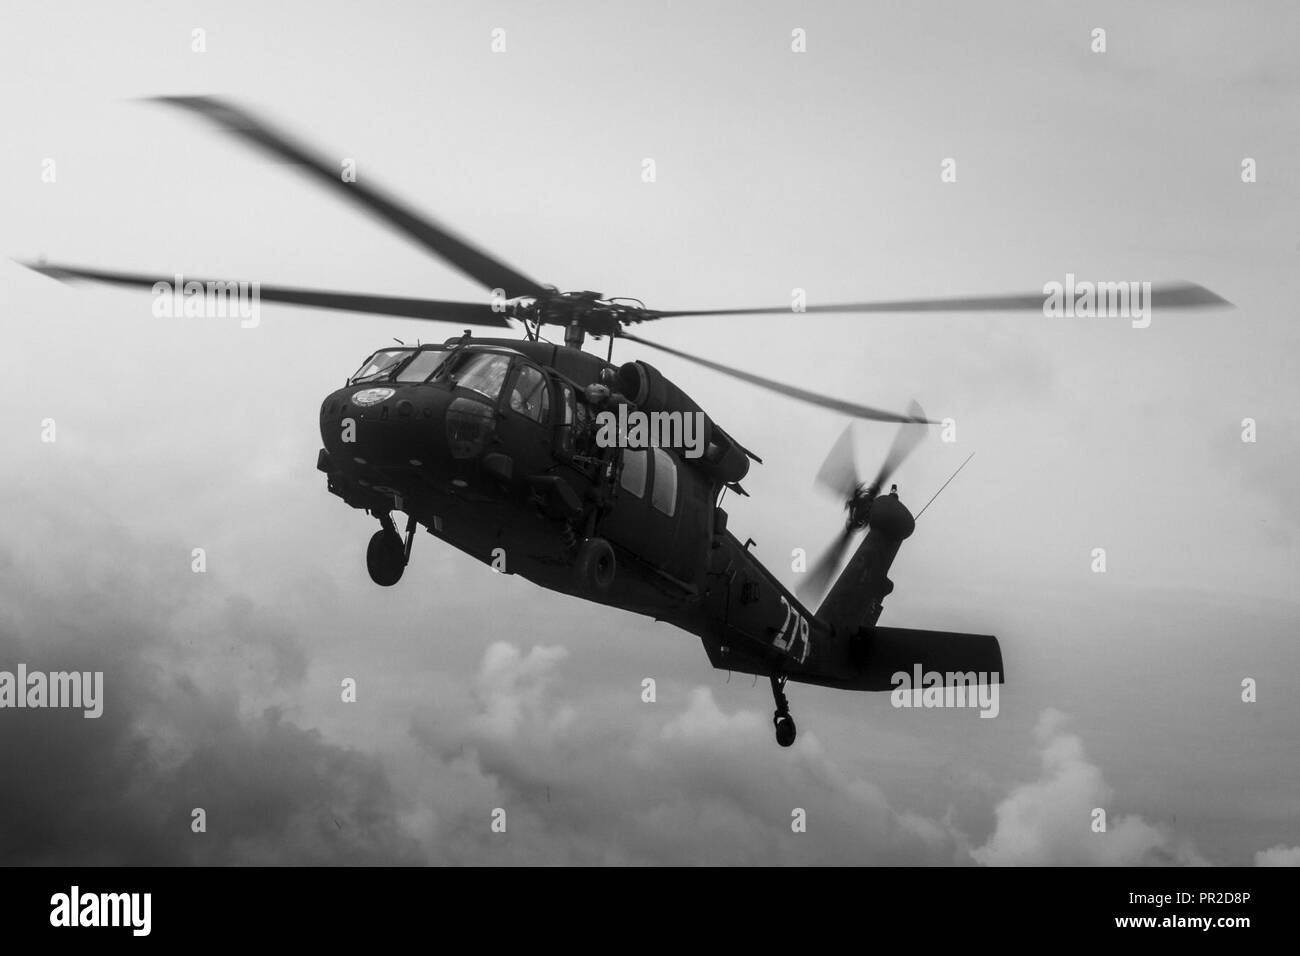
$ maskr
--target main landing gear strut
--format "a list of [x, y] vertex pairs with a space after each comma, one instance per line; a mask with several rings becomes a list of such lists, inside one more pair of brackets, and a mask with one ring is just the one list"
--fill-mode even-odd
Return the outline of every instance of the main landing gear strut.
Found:
[[796, 726], [790, 713], [789, 704], [784, 692], [784, 687], [787, 681], [787, 677], [774, 672], [770, 676], [771, 685], [776, 707], [774, 718], [775, 735], [779, 746], [788, 747], [794, 743], [796, 736]]
[[382, 528], [371, 537], [367, 550], [367, 567], [372, 580], [380, 586], [389, 587], [395, 585], [401, 578], [410, 556], [417, 523], [414, 516], [409, 516], [404, 540], [395, 527], [390, 513], [386, 512], [379, 516]]

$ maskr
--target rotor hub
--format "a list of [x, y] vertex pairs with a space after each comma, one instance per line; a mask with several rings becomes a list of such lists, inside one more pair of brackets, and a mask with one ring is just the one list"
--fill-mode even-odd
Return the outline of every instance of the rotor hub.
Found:
[[642, 320], [646, 311], [643, 306], [629, 304], [623, 301], [605, 298], [601, 293], [590, 291], [556, 292], [533, 297], [520, 297], [508, 303], [507, 314], [521, 321], [537, 325], [559, 325], [565, 328], [566, 344], [572, 345], [571, 338], [580, 346], [584, 334], [599, 336], [617, 336], [623, 324]]

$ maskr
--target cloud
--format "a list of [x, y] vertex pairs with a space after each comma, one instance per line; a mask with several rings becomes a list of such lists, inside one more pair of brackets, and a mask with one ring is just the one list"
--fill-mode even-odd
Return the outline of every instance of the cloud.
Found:
[[1290, 847], [1280, 844], [1266, 850], [1259, 851], [1255, 854], [1254, 861], [1255, 866], [1282, 867], [1289, 867], [1300, 866], [1300, 846]]
[[[883, 790], [805, 727], [793, 749], [776, 748], [767, 710], [722, 707], [709, 687], [661, 679], [657, 703], [642, 702], [640, 682], [620, 677], [577, 683], [567, 648], [495, 642], [485, 649], [472, 682], [437, 673], [423, 703], [395, 695], [391, 711], [352, 716], [335, 726], [363, 744], [342, 746], [300, 714], [312, 688], [311, 635], [323, 626], [319, 618], [270, 615], [212, 578], [158, 581], [178, 550], [115, 530], [116, 547], [43, 555], [36, 570], [0, 548], [0, 666], [104, 671], [105, 715], [88, 721], [75, 711], [0, 712], [0, 750], [15, 770], [0, 777], [0, 864], [346, 864], [350, 863], [557, 864], [1128, 864], [1204, 862], [1190, 844], [1136, 816], [1113, 812], [1114, 795], [1061, 714], [1048, 710], [1036, 730], [1043, 772], [991, 807], [992, 797], [966, 801], [962, 819], [995, 818], [993, 834], [975, 850], [950, 807], [936, 816], [894, 807]], [[1300, 850], [1279, 846], [1255, 855], [1263, 865], [1294, 864]], [[1111, 812], [1107, 834], [1091, 833], [1091, 810], [1099, 805]], [[191, 810], [207, 813], [207, 833], [191, 832]], [[491, 832], [495, 809], [507, 811], [507, 833]], [[807, 817], [806, 833], [791, 829], [797, 810]]]
[[[975, 860], [985, 865], [1205, 865], [1205, 861], [1189, 843], [1135, 815], [1119, 815], [1115, 808], [1115, 795], [1105, 781], [1101, 770], [1087, 759], [1081, 738], [1064, 730], [1065, 716], [1052, 708], [1043, 713], [1034, 732], [1041, 749], [1042, 772], [1037, 780], [1015, 788], [996, 808], [996, 828], [987, 842], [971, 852]], [[1106, 832], [1092, 831], [1094, 807], [1106, 810]]]
[[1276, 413], [1261, 417], [1255, 442], [1242, 442], [1241, 429], [1236, 426], [1219, 430], [1207, 444], [1207, 453], [1212, 463], [1227, 470], [1246, 494], [1266, 500], [1274, 507], [1273, 520], [1262, 529], [1273, 543], [1287, 544], [1292, 540], [1296, 528], [1300, 526], [1300, 512], [1295, 499], [1293, 477], [1300, 469], [1300, 446], [1295, 439], [1300, 433], [1300, 419], [1293, 415]]
[[[559, 647], [534, 647], [524, 656], [516, 646], [505, 642], [495, 642], [486, 649], [478, 680], [478, 700], [482, 708], [476, 722], [482, 732], [491, 737], [505, 739], [514, 738], [520, 731], [520, 723], [530, 715], [538, 712], [541, 698], [548, 688], [552, 668], [567, 656], [567, 650]], [[551, 728], [558, 729], [564, 718], [562, 714], [553, 716], [559, 722]]]
[[[254, 621], [242, 601], [216, 600], [206, 610], [192, 601], [153, 601], [153, 615], [139, 613], [145, 589], [126, 561], [116, 568], [110, 557], [86, 559], [94, 566], [63, 569], [72, 586], [42, 590], [20, 577], [12, 561], [0, 585], [0, 602], [22, 610], [0, 621], [0, 667], [104, 672], [104, 714], [96, 720], [68, 710], [7, 710], [0, 713], [0, 752], [5, 754], [6, 772], [0, 775], [0, 861], [4, 865], [305, 864], [419, 862], [418, 846], [401, 827], [402, 808], [378, 757], [330, 743], [318, 731], [300, 727], [276, 706], [258, 706], [257, 699], [299, 679], [306, 662], [297, 636], [282, 627]], [[200, 634], [199, 646], [218, 656], [219, 667], [195, 658], [184, 638]], [[206, 812], [206, 833], [191, 831], [193, 809]], [[255, 677], [259, 666], [269, 672], [270, 682]]]
[[[752, 710], [724, 711], [707, 687], [659, 686], [657, 703], [643, 703], [637, 683], [620, 690], [592, 690], [576, 702], [558, 694], [562, 650], [537, 646], [526, 652], [500, 642], [487, 649], [472, 695], [474, 710], [467, 715], [453, 705], [417, 718], [412, 730], [431, 766], [421, 776], [442, 782], [433, 799], [440, 807], [429, 844], [432, 862], [777, 864], [790, 863], [969, 863], [964, 840], [947, 823], [892, 809], [879, 787], [843, 769], [823, 749], [814, 732], [805, 731], [789, 751], [774, 746], [769, 716]], [[492, 811], [499, 807], [507, 812], [507, 832], [494, 834], [488, 825]], [[796, 809], [807, 815], [807, 832], [793, 832]]]
[[[658, 704], [642, 703], [640, 681], [575, 681], [566, 648], [495, 642], [485, 649], [473, 681], [431, 673], [431, 692], [414, 699], [372, 692], [354, 713], [307, 705], [320, 680], [309, 654], [324, 617], [274, 614], [222, 585], [220, 578], [167, 570], [184, 548], [113, 529], [114, 547], [44, 552], [39, 569], [26, 569], [17, 551], [0, 549], [0, 666], [104, 671], [106, 709], [97, 721], [66, 711], [0, 712], [0, 748], [16, 771], [0, 777], [0, 862], [11, 864], [674, 863], [969, 863], [965, 840], [944, 822], [893, 809], [879, 787], [839, 764], [808, 728], [790, 751], [775, 747], [767, 711], [723, 708], [709, 688], [661, 680]], [[507, 834], [490, 832], [491, 813], [498, 806], [508, 812]], [[206, 811], [207, 833], [190, 831], [194, 808]], [[807, 833], [791, 830], [795, 809], [807, 814]], [[355, 746], [337, 744], [324, 727], [349, 735]]]

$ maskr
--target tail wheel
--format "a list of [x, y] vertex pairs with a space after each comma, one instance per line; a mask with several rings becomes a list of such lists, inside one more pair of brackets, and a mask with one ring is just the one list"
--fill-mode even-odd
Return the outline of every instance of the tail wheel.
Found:
[[796, 739], [796, 727], [792, 718], [787, 714], [778, 716], [774, 719], [776, 740], [781, 747], [790, 747]]
[[783, 747], [789, 747], [794, 743], [796, 736], [796, 726], [790, 714], [789, 703], [784, 691], [788, 679], [786, 675], [773, 671], [769, 676], [776, 709], [773, 720], [776, 739], [779, 745]]
[[604, 538], [594, 537], [586, 540], [579, 546], [574, 565], [574, 574], [579, 587], [589, 592], [600, 594], [608, 592], [614, 580], [616, 572], [616, 559], [611, 545]]
[[371, 537], [367, 550], [367, 567], [372, 580], [380, 586], [390, 587], [396, 584], [402, 576], [406, 562], [405, 545], [400, 535], [381, 528]]

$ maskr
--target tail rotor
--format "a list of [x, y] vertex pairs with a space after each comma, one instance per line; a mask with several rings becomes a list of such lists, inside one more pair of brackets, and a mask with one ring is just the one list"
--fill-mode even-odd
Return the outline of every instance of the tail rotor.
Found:
[[913, 400], [908, 409], [910, 420], [901, 425], [879, 469], [870, 484], [863, 484], [857, 467], [851, 424], [847, 427], [832, 447], [816, 476], [816, 484], [843, 499], [848, 513], [843, 530], [822, 553], [809, 569], [798, 589], [798, 596], [807, 603], [817, 600], [825, 593], [835, 572], [842, 562], [855, 536], [870, 525], [872, 505], [884, 486], [924, 437], [926, 421], [920, 405]]

